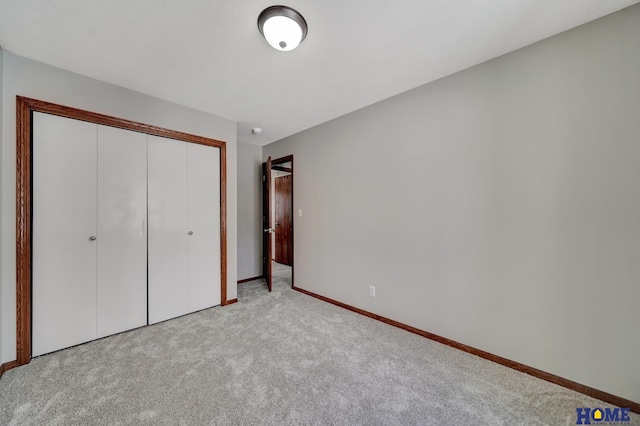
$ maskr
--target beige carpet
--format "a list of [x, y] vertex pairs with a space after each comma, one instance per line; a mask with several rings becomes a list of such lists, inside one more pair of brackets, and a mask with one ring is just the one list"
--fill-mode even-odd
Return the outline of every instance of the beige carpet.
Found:
[[[7, 371], [0, 381], [0, 425], [113, 425], [117, 424], [222, 425], [576, 425], [576, 407], [607, 407], [604, 403], [328, 304], [291, 290], [287, 273], [276, 270], [273, 293], [268, 293], [262, 280], [239, 285], [239, 303], [223, 308], [215, 308], [40, 357], [27, 366]], [[631, 424], [640, 425], [640, 416], [633, 414]]]

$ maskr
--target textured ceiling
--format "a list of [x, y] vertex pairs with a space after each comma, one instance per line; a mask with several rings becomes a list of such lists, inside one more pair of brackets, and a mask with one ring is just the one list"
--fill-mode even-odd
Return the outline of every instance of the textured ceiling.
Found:
[[[261, 10], [278, 2], [261, 0], [0, 0], [0, 44], [12, 53], [237, 121], [239, 141], [264, 145], [394, 95], [522, 47], [633, 4], [640, 0], [322, 0], [288, 0], [285, 4], [298, 10], [308, 22], [309, 34], [299, 48], [291, 52], [279, 52], [269, 47], [258, 31], [256, 21]], [[250, 129], [256, 126], [265, 128], [262, 135], [252, 135]]]

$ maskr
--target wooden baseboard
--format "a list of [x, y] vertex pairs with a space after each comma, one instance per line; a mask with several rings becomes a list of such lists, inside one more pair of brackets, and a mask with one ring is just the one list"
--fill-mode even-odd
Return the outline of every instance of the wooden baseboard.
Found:
[[314, 293], [297, 287], [294, 290], [332, 304], [382, 322], [405, 330], [410, 332], [477, 356], [527, 374], [547, 381], [620, 407], [628, 408], [632, 411], [640, 414], [640, 403], [635, 402], [567, 379], [520, 363], [452, 340], [399, 322], [349, 305]]
[[17, 361], [11, 361], [0, 365], [0, 377], [2, 377], [3, 373], [9, 370], [18, 366], [18, 365]]
[[263, 278], [263, 276], [259, 276], [255, 277], [244, 279], [237, 281], [237, 284], [241, 284], [247, 282], [257, 280]]
[[238, 302], [238, 300], [236, 297], [235, 299], [229, 300], [222, 304], [222, 306], [227, 306]]

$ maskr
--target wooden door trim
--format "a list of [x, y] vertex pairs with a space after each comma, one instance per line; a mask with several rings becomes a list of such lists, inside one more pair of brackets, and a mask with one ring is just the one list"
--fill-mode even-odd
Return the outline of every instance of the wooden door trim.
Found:
[[123, 129], [182, 141], [220, 148], [220, 194], [221, 302], [223, 306], [234, 302], [227, 300], [227, 225], [226, 208], [227, 204], [226, 179], [226, 142], [115, 117], [29, 98], [16, 96], [17, 129], [16, 140], [16, 295], [17, 366], [29, 363], [31, 359], [31, 309], [32, 259], [31, 252], [32, 210], [32, 112], [39, 112]]
[[[293, 159], [293, 155], [289, 155], [284, 157], [283, 157], [273, 160], [272, 161], [272, 166], [282, 164], [289, 162], [291, 162], [292, 164], [288, 171], [293, 172]], [[272, 169], [274, 168], [273, 166]]]
[[292, 172], [292, 170], [290, 167], [286, 167], [275, 165], [276, 166], [272, 166], [272, 170], [274, 170], [286, 172]]

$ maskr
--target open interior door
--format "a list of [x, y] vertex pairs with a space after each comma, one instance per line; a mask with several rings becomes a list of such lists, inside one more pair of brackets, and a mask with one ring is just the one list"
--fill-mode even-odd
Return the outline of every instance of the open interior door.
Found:
[[274, 184], [275, 192], [272, 196], [275, 206], [274, 210], [275, 214], [274, 220], [275, 230], [274, 239], [275, 237], [275, 249], [273, 255], [273, 260], [277, 263], [285, 265], [292, 266], [292, 203], [292, 175], [289, 174], [274, 178]]
[[267, 162], [262, 164], [262, 170], [263, 218], [263, 275], [266, 281], [269, 292], [272, 290], [272, 242], [274, 230], [271, 214], [271, 200], [272, 196], [271, 191], [271, 165], [272, 167], [271, 157], [268, 157]]

